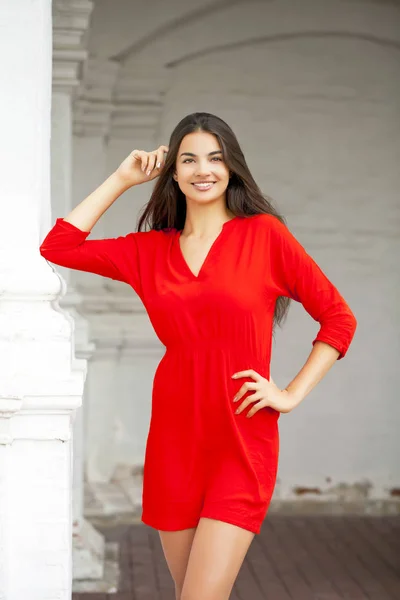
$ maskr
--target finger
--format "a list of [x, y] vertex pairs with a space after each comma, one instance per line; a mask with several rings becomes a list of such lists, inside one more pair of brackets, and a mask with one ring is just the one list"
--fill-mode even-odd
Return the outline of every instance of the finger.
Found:
[[142, 170], [144, 170], [143, 165], [143, 164], [145, 157], [145, 152], [140, 150], [135, 150], [132, 154], [133, 157], [136, 162], [140, 162], [141, 171]]
[[258, 388], [258, 384], [254, 382], [246, 382], [240, 389], [233, 399], [234, 402], [236, 402], [244, 395], [250, 390], [254, 390]]
[[244, 401], [242, 403], [237, 409], [234, 414], [239, 414], [245, 410], [247, 406], [248, 406], [254, 402], [261, 400], [262, 396], [258, 393], [255, 393], [250, 396]]
[[149, 158], [149, 153], [145, 152], [143, 152], [142, 165], [142, 171], [147, 172], [148, 168]]
[[140, 151], [136, 149], [135, 150], [131, 152], [131, 157], [132, 157], [136, 160], [140, 160]]
[[231, 377], [235, 379], [243, 377], [251, 377], [256, 381], [257, 381], [261, 378], [260, 374], [253, 370], [254, 369], [248, 369], [250, 370], [246, 370], [234, 373]]
[[146, 172], [147, 176], [150, 176], [155, 166], [157, 158], [157, 155], [152, 153], [149, 156], [147, 170]]
[[162, 148], [160, 147], [157, 152], [157, 161], [156, 168], [159, 169], [163, 166], [164, 162], [164, 150], [160, 149]]
[[246, 416], [246, 418], [250, 418], [254, 416], [260, 409], [265, 407], [268, 406], [264, 401], [261, 401], [254, 405], [248, 412]]
[[143, 163], [145, 156], [145, 152], [140, 150], [134, 150], [131, 154], [131, 155], [134, 159], [136, 161], [141, 163], [141, 168], [143, 171]]
[[169, 150], [169, 147], [165, 145], [161, 145], [158, 150], [158, 151], [160, 154], [160, 156], [158, 162], [160, 166], [158, 167], [161, 168], [165, 163], [165, 154], [167, 154]]

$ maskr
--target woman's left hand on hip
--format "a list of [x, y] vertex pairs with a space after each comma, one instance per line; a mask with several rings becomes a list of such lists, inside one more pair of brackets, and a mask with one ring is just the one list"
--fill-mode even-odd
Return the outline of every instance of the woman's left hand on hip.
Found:
[[247, 392], [255, 392], [250, 395], [240, 404], [235, 412], [239, 414], [251, 404], [256, 403], [248, 412], [246, 416], [247, 418], [251, 417], [262, 408], [269, 407], [281, 413], [288, 413], [294, 408], [295, 404], [294, 400], [291, 395], [287, 390], [280, 390], [274, 382], [271, 376], [268, 380], [252, 369], [236, 372], [231, 378], [238, 379], [242, 377], [252, 378], [254, 380], [245, 382], [239, 390], [233, 400], [236, 404]]

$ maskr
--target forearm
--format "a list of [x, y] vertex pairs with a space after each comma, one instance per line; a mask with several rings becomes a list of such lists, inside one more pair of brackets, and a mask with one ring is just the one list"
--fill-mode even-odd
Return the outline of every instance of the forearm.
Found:
[[130, 187], [114, 172], [94, 191], [88, 196], [63, 219], [83, 231], [91, 231], [95, 224], [106, 211], [115, 201], [120, 195]]
[[332, 346], [320, 341], [316, 341], [306, 362], [302, 368], [296, 376], [285, 389], [290, 395], [293, 401], [292, 406], [296, 407], [311, 391], [322, 379], [337, 360], [340, 352]]

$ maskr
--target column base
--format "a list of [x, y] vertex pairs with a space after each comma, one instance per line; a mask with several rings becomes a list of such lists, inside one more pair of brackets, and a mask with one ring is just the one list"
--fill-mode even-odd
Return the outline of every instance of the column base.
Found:
[[82, 519], [73, 527], [73, 580], [102, 580], [104, 576], [105, 545], [104, 537], [86, 519]]
[[110, 594], [118, 592], [118, 588], [120, 576], [119, 561], [119, 544], [114, 542], [107, 542], [105, 545], [105, 550], [104, 573], [101, 579], [73, 579], [72, 589], [73, 593], [99, 593]]

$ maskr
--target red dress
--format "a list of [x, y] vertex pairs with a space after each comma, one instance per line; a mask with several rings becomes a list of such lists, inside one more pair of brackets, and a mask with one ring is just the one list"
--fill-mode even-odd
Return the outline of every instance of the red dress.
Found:
[[236, 217], [226, 223], [212, 246], [198, 275], [191, 272], [180, 249], [180, 231], [173, 229], [133, 233], [113, 239], [85, 240], [89, 234], [59, 218], [39, 249], [45, 258], [58, 265], [99, 274], [131, 285], [143, 302], [156, 333], [167, 349], [156, 370], [153, 386], [151, 418], [145, 454], [142, 522], [161, 530], [177, 530], [195, 527], [201, 517], [219, 519], [258, 533], [268, 508], [276, 480], [279, 444], [278, 423], [279, 412], [264, 407], [251, 418], [245, 418], [249, 408], [237, 415], [233, 397], [247, 379], [233, 380], [232, 373], [252, 368], [264, 377], [269, 378], [273, 316], [276, 299], [280, 294], [301, 302], [309, 314], [321, 324], [316, 339], [334, 346], [344, 357], [356, 329], [355, 317], [338, 291], [287, 228], [271, 215], [262, 214], [250, 217]]

